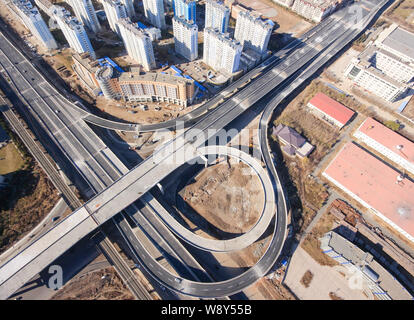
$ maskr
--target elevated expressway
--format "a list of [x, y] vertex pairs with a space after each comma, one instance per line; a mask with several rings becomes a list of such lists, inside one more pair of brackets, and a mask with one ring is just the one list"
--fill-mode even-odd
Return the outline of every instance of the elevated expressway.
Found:
[[[213, 111], [185, 132], [166, 144], [157, 152], [93, 198], [67, 218], [61, 222], [44, 237], [1, 266], [0, 279], [1, 288], [8, 288], [11, 280], [23, 283], [47, 265], [77, 241], [97, 227], [96, 223], [103, 223], [133, 202], [171, 172], [178, 168], [183, 162], [176, 158], [180, 152], [198, 155], [197, 148], [214, 135], [209, 129], [220, 130], [262, 97], [275, 88], [282, 86], [292, 77], [296, 77], [307, 65], [311, 64], [332, 45], [342, 48], [365, 28], [377, 12], [387, 1], [361, 1], [348, 8], [342, 10], [324, 22], [317, 33], [306, 40], [306, 45], [287, 54], [283, 60], [277, 61], [272, 68]], [[284, 240], [286, 225], [285, 213], [286, 206], [279, 182], [278, 193], [278, 209], [274, 236], [267, 251], [257, 264], [240, 276], [223, 282], [207, 283], [194, 282], [183, 279], [179, 281], [157, 264], [153, 265], [153, 261], [144, 248], [138, 253], [144, 265], [158, 281], [176, 291], [200, 297], [214, 297], [232, 294], [241, 290], [254, 282], [269, 270], [277, 258]], [[355, 21], [355, 11], [359, 11], [363, 19]], [[365, 8], [372, 4], [373, 9], [369, 11]]]
[[[80, 119], [79, 114], [75, 113], [65, 105], [64, 99], [55, 92], [44, 79], [31, 65], [5, 38], [0, 37], [1, 50], [0, 57], [1, 65], [7, 73], [15, 90], [26, 104], [27, 110], [19, 110], [25, 113], [31, 111], [42, 125], [57, 146], [67, 157], [74, 167], [89, 185], [91, 191], [96, 193], [115, 180], [128, 170], [85, 123]], [[151, 233], [152, 238], [165, 250], [172, 259], [175, 268], [181, 268], [179, 273], [196, 280], [212, 281], [198, 263], [188, 252], [179, 241], [170, 235], [170, 231], [158, 220], [153, 218], [154, 213], [145, 206], [138, 210], [134, 205], [126, 209], [140, 227], [135, 232], [142, 240], [146, 233]], [[115, 262], [120, 260], [110, 248], [110, 244], [106, 240], [99, 243], [107, 249], [105, 253]], [[163, 209], [151, 195], [146, 195], [142, 202]], [[118, 263], [115, 268], [121, 270], [124, 275], [128, 273], [123, 263]], [[53, 179], [54, 183], [59, 182], [58, 179]], [[129, 280], [131, 273], [125, 279]], [[79, 202], [74, 209], [80, 206]], [[155, 227], [159, 232], [154, 232]], [[124, 229], [130, 225], [124, 225]], [[8, 259], [2, 255], [1, 258]]]

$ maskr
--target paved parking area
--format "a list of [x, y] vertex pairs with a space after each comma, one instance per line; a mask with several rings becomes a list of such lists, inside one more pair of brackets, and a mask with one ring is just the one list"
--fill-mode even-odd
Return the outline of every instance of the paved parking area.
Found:
[[[304, 300], [330, 300], [329, 292], [333, 292], [337, 296], [346, 300], [367, 300], [373, 297], [369, 292], [369, 290], [364, 294], [362, 290], [356, 289], [351, 289], [347, 277], [348, 273], [347, 269], [343, 266], [328, 267], [319, 265], [307, 252], [298, 246], [291, 260], [284, 283], [290, 288], [299, 299]], [[308, 270], [312, 272], [313, 278], [307, 288], [302, 284], [300, 282], [304, 274]]]

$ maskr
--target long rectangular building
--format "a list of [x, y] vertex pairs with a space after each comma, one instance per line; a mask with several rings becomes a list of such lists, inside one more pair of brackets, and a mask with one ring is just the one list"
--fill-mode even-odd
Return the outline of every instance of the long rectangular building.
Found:
[[139, 28], [137, 25], [132, 23], [129, 18], [127, 19], [122, 19], [117, 22], [119, 31], [124, 43], [126, 49], [130, 57], [141, 64], [147, 72], [156, 66], [152, 42], [150, 37], [144, 30]]
[[377, 121], [371, 118], [367, 118], [353, 134], [356, 138], [402, 167], [406, 170], [414, 174], [414, 143], [411, 141], [383, 125]]
[[128, 101], [156, 101], [167, 102], [177, 104], [185, 107], [192, 102], [192, 99], [194, 95], [194, 81], [185, 78], [173, 76], [168, 74], [148, 73], [141, 75], [139, 73], [131, 72], [124, 72], [118, 79], [118, 87], [123, 98]]
[[385, 163], [350, 141], [335, 157], [324, 171], [322, 175], [344, 192], [370, 210], [377, 216], [412, 242], [414, 242], [414, 184], [410, 179], [402, 177], [400, 173]]
[[9, 3], [9, 7], [11, 11], [26, 27], [42, 44], [45, 47], [50, 50], [58, 47], [56, 42], [48, 28], [39, 11], [29, 0], [14, 0]]
[[355, 112], [331, 98], [320, 92], [319, 92], [310, 100], [307, 106], [311, 109], [314, 114], [331, 124], [333, 124], [340, 128], [344, 126], [348, 123], [355, 113]]
[[82, 23], [76, 18], [71, 16], [67, 10], [62, 7], [58, 6], [53, 6], [51, 10], [52, 10], [53, 16], [56, 20], [66, 39], [70, 47], [78, 53], [89, 52], [92, 58], [96, 58], [95, 52], [87, 34]]
[[190, 61], [192, 61], [196, 59], [198, 55], [198, 26], [190, 21], [185, 20], [183, 17], [174, 16], [173, 21], [173, 26], [174, 40], [175, 50], [177, 53]]
[[214, 69], [218, 71], [224, 71], [227, 75], [231, 75], [239, 70], [239, 67], [242, 50], [242, 45], [236, 41], [231, 39], [227, 35], [220, 33], [217, 29], [205, 28], [204, 31], [204, 40], [203, 61], [208, 65]]

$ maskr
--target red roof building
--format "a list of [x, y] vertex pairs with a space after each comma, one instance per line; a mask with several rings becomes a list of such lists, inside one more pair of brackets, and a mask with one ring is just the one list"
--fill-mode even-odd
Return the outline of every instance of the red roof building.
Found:
[[377, 121], [371, 118], [367, 118], [354, 134], [355, 137], [405, 169], [414, 174], [414, 143], [396, 132], [383, 125]]
[[324, 171], [323, 176], [353, 198], [369, 209], [375, 214], [411, 241], [414, 241], [414, 183], [406, 178], [402, 179], [400, 173], [364, 150], [352, 142], [346, 144]]
[[322, 93], [317, 93], [309, 102], [307, 106], [320, 118], [324, 120], [341, 128], [348, 123], [355, 113], [355, 112]]

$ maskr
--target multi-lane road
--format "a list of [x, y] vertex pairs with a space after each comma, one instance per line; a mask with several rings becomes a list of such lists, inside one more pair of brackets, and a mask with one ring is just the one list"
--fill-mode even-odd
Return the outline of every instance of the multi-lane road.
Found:
[[[324, 62], [323, 57], [333, 56], [331, 50], [342, 48], [365, 28], [367, 24], [387, 1], [371, 0], [373, 1], [361, 1], [331, 16], [311, 31], [304, 40], [285, 50], [279, 59], [274, 59], [262, 73], [230, 98], [210, 112], [201, 120], [188, 129], [185, 133], [168, 142], [152, 156], [111, 184], [49, 232], [48, 237], [41, 239], [0, 267], [0, 285], [2, 289], [13, 287], [11, 279], [22, 281], [42, 268], [81, 238], [125, 208], [148, 191], [157, 183], [186, 161], [177, 158], [180, 152], [198, 154], [198, 148], [215, 135], [212, 129], [220, 130], [271, 91], [280, 88], [280, 96], [285, 97], [289, 91], [283, 92], [297, 78], [299, 83], [305, 80], [300, 76], [311, 65], [315, 72]], [[243, 289], [265, 274], [271, 267], [279, 254], [284, 240], [286, 225], [286, 206], [276, 172], [274, 172], [277, 184], [278, 208], [275, 224], [275, 234], [267, 251], [260, 261], [249, 270], [237, 277], [223, 282], [203, 283], [180, 278], [172, 275], [154, 261], [145, 248], [137, 244], [137, 253], [142, 263], [149, 273], [162, 284], [179, 292], [200, 297], [214, 297], [232, 294]], [[317, 60], [319, 64], [313, 64]]]

